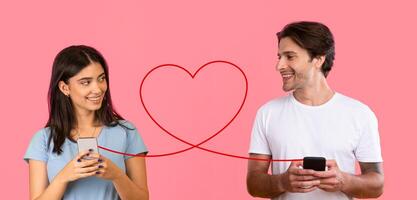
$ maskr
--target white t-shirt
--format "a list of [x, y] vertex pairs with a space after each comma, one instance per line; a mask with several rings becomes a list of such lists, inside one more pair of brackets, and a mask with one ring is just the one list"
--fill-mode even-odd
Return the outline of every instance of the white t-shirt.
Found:
[[[378, 129], [378, 123], [374, 114], [369, 107], [358, 101], [343, 95], [339, 93], [335, 93], [333, 97], [323, 105], [317, 106], [308, 106], [297, 101], [292, 93], [287, 96], [269, 101], [258, 110], [253, 127], [249, 153], [271, 155], [273, 159], [301, 159], [307, 156], [320, 156], [324, 157], [328, 160], [334, 159], [342, 171], [353, 174], [355, 173], [355, 165], [357, 159], [360, 162], [382, 162]], [[328, 192], [318, 189], [308, 193], [284, 193], [274, 200], [332, 199], [333, 200], [347, 200], [352, 198], [341, 192]], [[272, 162], [272, 174], [280, 174], [286, 172], [291, 162]]]

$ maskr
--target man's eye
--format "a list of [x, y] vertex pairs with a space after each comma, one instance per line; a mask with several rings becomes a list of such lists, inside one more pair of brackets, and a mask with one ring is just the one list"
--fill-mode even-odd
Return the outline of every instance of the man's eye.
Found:
[[292, 60], [294, 57], [295, 56], [287, 56], [288, 60]]

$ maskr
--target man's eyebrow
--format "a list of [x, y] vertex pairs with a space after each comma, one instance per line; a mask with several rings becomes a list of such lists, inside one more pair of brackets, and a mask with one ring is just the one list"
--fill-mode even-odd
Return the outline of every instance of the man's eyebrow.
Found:
[[292, 51], [286, 51], [282, 52], [280, 55], [280, 53], [276, 54], [279, 56], [283, 55], [287, 55], [296, 54], [296, 52]]

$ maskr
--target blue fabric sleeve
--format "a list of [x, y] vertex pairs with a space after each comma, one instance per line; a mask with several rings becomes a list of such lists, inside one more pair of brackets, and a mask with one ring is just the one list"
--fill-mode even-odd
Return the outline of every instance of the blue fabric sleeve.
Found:
[[[147, 148], [144, 143], [142, 138], [139, 134], [136, 128], [133, 124], [127, 122], [125, 125], [133, 130], [126, 129], [127, 137], [127, 142], [126, 153], [131, 154], [136, 154], [145, 153], [145, 155], [148, 151]], [[124, 158], [125, 160], [132, 157], [133, 156], [126, 156], [125, 154]]]
[[24, 156], [24, 159], [27, 163], [30, 159], [42, 161], [46, 162], [48, 159], [48, 151], [47, 147], [48, 135], [46, 132], [47, 131], [45, 128], [40, 130], [33, 136]]

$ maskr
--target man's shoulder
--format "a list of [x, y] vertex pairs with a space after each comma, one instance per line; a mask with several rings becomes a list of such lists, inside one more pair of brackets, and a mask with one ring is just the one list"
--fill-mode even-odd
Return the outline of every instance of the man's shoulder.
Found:
[[288, 95], [284, 95], [286, 96], [278, 97], [274, 98], [268, 101], [259, 107], [258, 112], [266, 112], [275, 111], [280, 109], [286, 106], [290, 99], [290, 96]]
[[338, 102], [339, 102], [338, 106], [341, 106], [352, 112], [360, 114], [364, 114], [366, 113], [368, 114], [373, 113], [369, 106], [359, 100], [348, 96], [340, 93], [337, 93], [338, 97]]

